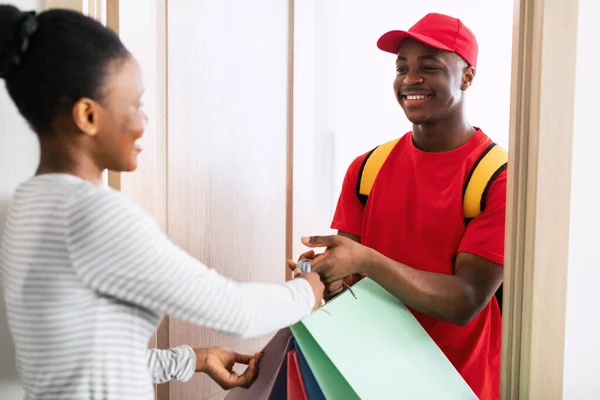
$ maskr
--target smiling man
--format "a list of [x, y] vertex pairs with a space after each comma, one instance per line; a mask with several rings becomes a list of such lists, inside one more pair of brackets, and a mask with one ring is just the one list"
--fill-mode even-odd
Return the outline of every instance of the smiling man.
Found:
[[[499, 395], [501, 316], [498, 302], [494, 294], [502, 283], [503, 273], [506, 189], [506, 154], [480, 129], [471, 125], [466, 117], [466, 94], [475, 77], [478, 49], [475, 35], [459, 20], [442, 14], [428, 14], [407, 31], [394, 31], [384, 34], [378, 41], [379, 48], [396, 56], [396, 76], [393, 87], [397, 101], [413, 125], [412, 131], [355, 159], [347, 171], [332, 225], [340, 234], [332, 236], [303, 238], [304, 243], [310, 247], [327, 247], [325, 253], [313, 261], [313, 267], [335, 292], [341, 287], [341, 279], [356, 274], [373, 279], [405, 303], [480, 399], [497, 399]], [[474, 196], [476, 209], [473, 214], [465, 199]], [[313, 257], [310, 252], [303, 257]]]

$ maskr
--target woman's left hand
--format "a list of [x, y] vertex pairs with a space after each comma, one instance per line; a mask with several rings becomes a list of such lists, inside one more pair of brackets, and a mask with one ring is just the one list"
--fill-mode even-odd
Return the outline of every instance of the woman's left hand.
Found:
[[[196, 372], [203, 372], [207, 374], [218, 384], [224, 389], [228, 390], [236, 387], [249, 388], [252, 383], [256, 380], [258, 373], [258, 364], [262, 355], [261, 353], [257, 353], [251, 356], [236, 353], [229, 350], [217, 347], [211, 347], [209, 348], [200, 348], [194, 349], [196, 356]], [[244, 373], [240, 375], [233, 371], [233, 367], [237, 363], [248, 365], [248, 367]]]

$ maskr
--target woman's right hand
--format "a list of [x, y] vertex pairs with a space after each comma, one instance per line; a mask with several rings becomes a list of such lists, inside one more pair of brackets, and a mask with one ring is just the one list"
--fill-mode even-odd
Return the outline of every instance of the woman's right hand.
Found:
[[[322, 306], [323, 300], [325, 293], [325, 288], [324, 284], [320, 281], [320, 276], [314, 272], [303, 274], [301, 270], [297, 267], [297, 263], [290, 259], [286, 261], [287, 265], [292, 272], [294, 278], [299, 278], [301, 277], [308, 280], [311, 285], [315, 294], [315, 306], [313, 312]], [[322, 255], [321, 253], [316, 255], [313, 249], [301, 254], [298, 260], [309, 259], [314, 259]]]
[[[334, 281], [325, 285], [325, 289], [324, 298], [326, 302], [340, 293], [344, 290], [343, 281], [345, 280], [341, 279], [340, 280]], [[292, 260], [287, 260], [286, 262], [289, 268], [292, 272], [294, 277], [298, 277], [302, 275], [302, 273], [298, 267], [297, 269], [297, 263]], [[302, 254], [301, 254], [298, 260], [307, 259], [315, 259], [323, 255], [323, 253], [315, 254], [314, 250], [310, 250]]]
[[315, 297], [315, 303], [313, 311], [317, 310], [322, 306], [325, 288], [325, 286], [321, 280], [320, 275], [314, 272], [308, 272], [310, 273], [302, 274], [298, 275], [296, 279], [306, 279], [312, 287]]
[[[290, 259], [285, 262], [286, 263], [288, 267], [292, 272], [293, 273], [293, 277], [297, 277], [301, 275], [302, 273], [298, 267], [297, 269], [297, 262], [294, 261]], [[309, 259], [314, 259], [322, 255], [322, 253], [318, 254], [315, 255], [315, 254], [314, 250], [310, 250], [306, 252], [302, 254], [301, 254], [298, 260]]]

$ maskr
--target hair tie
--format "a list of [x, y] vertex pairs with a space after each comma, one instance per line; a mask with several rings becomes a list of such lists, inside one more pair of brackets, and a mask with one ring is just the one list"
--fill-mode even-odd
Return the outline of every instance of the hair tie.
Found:
[[37, 30], [39, 25], [35, 11], [28, 11], [30, 12], [25, 12], [20, 21], [16, 25], [15, 37], [12, 52], [8, 50], [4, 61], [0, 67], [0, 78], [5, 78], [12, 70], [20, 65], [23, 56], [29, 48], [31, 38]]
[[29, 40], [37, 30], [39, 25], [37, 19], [35, 11], [25, 12], [26, 15], [24, 16], [18, 29], [17, 39], [20, 41], [18, 49], [21, 54], [26, 52], [29, 46]]

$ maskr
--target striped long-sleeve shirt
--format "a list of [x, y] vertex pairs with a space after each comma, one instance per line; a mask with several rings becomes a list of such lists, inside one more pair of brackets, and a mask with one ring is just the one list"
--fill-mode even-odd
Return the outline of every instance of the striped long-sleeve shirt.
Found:
[[149, 340], [164, 315], [169, 315], [225, 333], [245, 337], [263, 335], [292, 324], [309, 313], [314, 305], [314, 295], [307, 281], [299, 278], [282, 284], [256, 283], [238, 283], [222, 276], [193, 258], [169, 241], [156, 224], [145, 212], [118, 192], [62, 173], [36, 176], [18, 187], [8, 214], [0, 246], [0, 273], [10, 329], [16, 348], [17, 367], [28, 399], [153, 399], [152, 382], [163, 382], [170, 379], [187, 380], [194, 374], [195, 357], [191, 348], [183, 346], [167, 350], [147, 349]]

